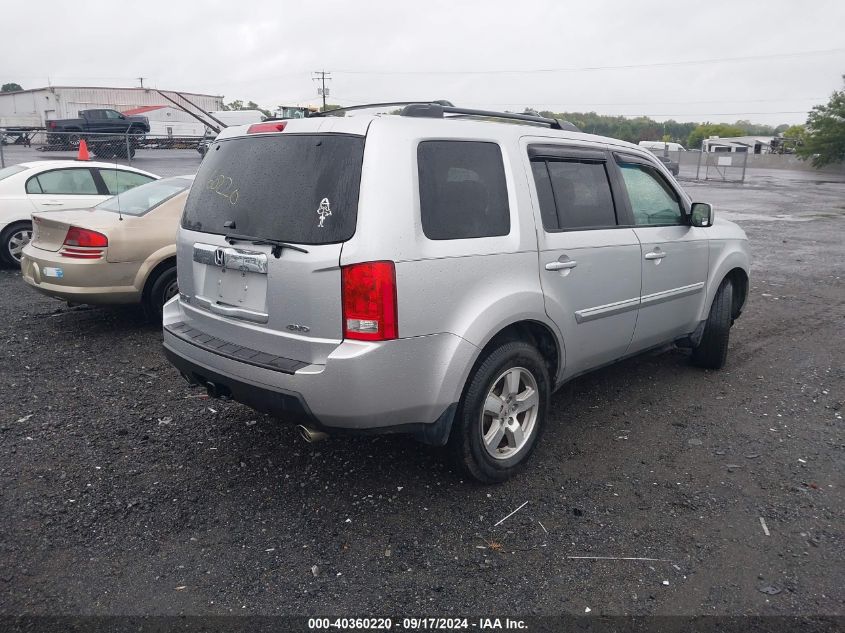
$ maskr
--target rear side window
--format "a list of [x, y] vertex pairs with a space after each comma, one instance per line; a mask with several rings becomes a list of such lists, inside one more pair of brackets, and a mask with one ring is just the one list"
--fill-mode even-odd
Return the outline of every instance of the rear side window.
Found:
[[423, 231], [426, 237], [433, 240], [476, 238], [507, 235], [510, 231], [510, 215], [502, 154], [498, 144], [487, 142], [459, 141], [424, 141], [419, 144], [417, 152], [420, 194], [421, 219]]
[[182, 222], [184, 228], [208, 233], [241, 235], [306, 244], [334, 243], [348, 240], [355, 232], [365, 137], [346, 135], [302, 135], [279, 133], [241, 137], [219, 141], [211, 148], [201, 164], [187, 200]]
[[99, 195], [98, 190], [92, 174], [88, 168], [72, 168], [45, 172], [31, 178], [27, 182], [26, 189], [27, 193], [38, 193], [58, 195]]
[[618, 225], [608, 177], [604, 163], [597, 161], [565, 160], [533, 160], [532, 167], [537, 188], [544, 229], [549, 231], [594, 229], [612, 227]]
[[108, 190], [109, 194], [116, 195], [124, 192], [134, 187], [151, 182], [154, 178], [141, 174], [119, 170], [100, 168], [99, 172]]

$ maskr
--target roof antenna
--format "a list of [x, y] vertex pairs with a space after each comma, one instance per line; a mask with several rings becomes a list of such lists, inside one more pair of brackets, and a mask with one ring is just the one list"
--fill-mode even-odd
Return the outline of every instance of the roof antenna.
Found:
[[118, 164], [116, 160], [114, 164], [115, 187], [115, 191], [117, 191], [116, 197], [118, 208], [119, 221], [123, 221], [121, 209], [120, 197], [120, 188], [118, 182]]

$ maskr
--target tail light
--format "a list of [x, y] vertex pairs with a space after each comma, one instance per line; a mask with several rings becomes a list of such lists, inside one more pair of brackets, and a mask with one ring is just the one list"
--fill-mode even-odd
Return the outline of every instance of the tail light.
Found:
[[283, 122], [264, 122], [250, 125], [247, 131], [248, 134], [259, 133], [263, 133], [282, 132], [287, 124]]
[[396, 291], [395, 268], [393, 261], [381, 261], [355, 264], [342, 267], [342, 291], [344, 338], [360, 340], [375, 341], [395, 339], [398, 335], [398, 321]]
[[60, 255], [64, 257], [82, 259], [99, 259], [104, 251], [100, 250], [108, 246], [108, 241], [107, 236], [101, 233], [87, 229], [71, 226], [66, 235]]
[[108, 247], [108, 238], [103, 234], [87, 229], [71, 226], [64, 240], [64, 245], [68, 246], [89, 247]]

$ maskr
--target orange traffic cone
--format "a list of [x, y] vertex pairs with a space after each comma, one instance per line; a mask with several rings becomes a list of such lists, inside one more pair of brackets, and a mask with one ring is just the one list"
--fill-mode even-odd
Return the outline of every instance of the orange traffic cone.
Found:
[[79, 148], [78, 153], [77, 160], [82, 161], [90, 161], [90, 157], [86, 142], [83, 138], [79, 142]]

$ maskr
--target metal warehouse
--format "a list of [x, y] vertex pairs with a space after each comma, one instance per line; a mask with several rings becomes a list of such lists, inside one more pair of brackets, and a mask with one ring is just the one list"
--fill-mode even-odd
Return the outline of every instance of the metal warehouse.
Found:
[[[164, 100], [156, 90], [147, 88], [126, 88], [52, 86], [44, 88], [32, 89], [0, 94], [0, 127], [43, 127], [47, 120], [77, 117], [80, 110], [96, 108], [111, 108], [122, 112], [146, 106], [161, 106]], [[198, 106], [207, 111], [223, 110], [223, 96], [181, 92]]]

